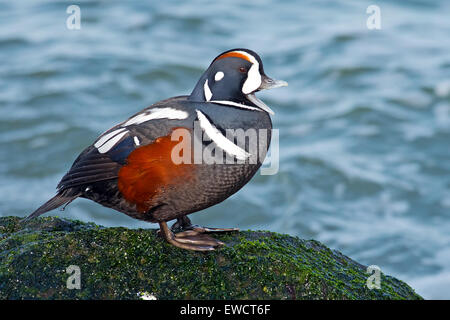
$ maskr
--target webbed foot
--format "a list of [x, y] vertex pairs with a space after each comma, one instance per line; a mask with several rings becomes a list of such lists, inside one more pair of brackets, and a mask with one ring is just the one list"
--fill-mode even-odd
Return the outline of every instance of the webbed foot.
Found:
[[192, 230], [188, 230], [175, 234], [169, 229], [166, 222], [160, 222], [160, 233], [164, 238], [167, 242], [177, 247], [184, 249], [198, 251], [210, 251], [215, 250], [215, 248], [219, 246], [224, 245], [224, 243], [209, 236], [203, 233]]
[[177, 234], [178, 235], [182, 236], [183, 233], [189, 231], [190, 235], [191, 234], [193, 233], [190, 231], [194, 231], [199, 234], [204, 233], [214, 233], [231, 232], [235, 232], [240, 230], [237, 228], [218, 228], [204, 227], [196, 225], [192, 225], [191, 221], [190, 220], [187, 216], [184, 216], [180, 218], [177, 218], [177, 222], [172, 225], [171, 230]]

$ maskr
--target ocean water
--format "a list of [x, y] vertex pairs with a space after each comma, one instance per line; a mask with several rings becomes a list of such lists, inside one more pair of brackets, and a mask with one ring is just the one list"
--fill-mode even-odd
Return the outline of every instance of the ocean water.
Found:
[[[261, 54], [267, 75], [290, 82], [288, 87], [260, 93], [260, 97], [276, 112], [273, 121], [280, 134], [280, 166], [277, 175], [257, 175], [244, 189], [221, 204], [190, 216], [195, 223], [211, 226], [231, 226], [243, 229], [265, 229], [318, 240], [366, 265], [378, 265], [383, 271], [407, 282], [426, 298], [450, 299], [450, 36], [450, 3], [444, 0], [386, 1], [226, 1], [76, 1], [81, 10], [81, 30], [69, 30], [66, 25], [68, 1], [0, 1], [0, 215], [25, 216], [53, 195], [56, 185], [78, 154], [102, 132], [150, 104], [168, 97], [189, 93], [214, 56], [230, 48], [247, 47]], [[141, 222], [86, 200], [77, 200], [64, 210], [48, 213], [111, 226], [154, 228], [158, 226]], [[368, 6], [373, 4], [380, 7], [381, 30], [369, 30], [366, 25]]]

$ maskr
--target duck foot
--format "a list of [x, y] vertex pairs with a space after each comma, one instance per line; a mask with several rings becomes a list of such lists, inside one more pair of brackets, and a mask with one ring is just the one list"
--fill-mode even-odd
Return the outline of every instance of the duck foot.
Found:
[[194, 231], [199, 234], [206, 233], [214, 233], [231, 232], [235, 232], [240, 230], [237, 228], [218, 228], [204, 227], [196, 225], [192, 225], [192, 224], [190, 220], [187, 216], [182, 216], [184, 217], [177, 218], [177, 222], [172, 225], [171, 230], [177, 234], [177, 236], [183, 236], [184, 231], [189, 233], [187, 234], [192, 234], [191, 230], [192, 231]]
[[189, 230], [176, 234], [173, 233], [168, 227], [166, 222], [159, 222], [160, 228], [159, 232], [166, 241], [171, 244], [177, 247], [184, 249], [198, 251], [210, 251], [215, 250], [215, 248], [219, 246], [224, 245], [224, 243], [213, 238], [205, 234], [200, 233], [193, 230]]

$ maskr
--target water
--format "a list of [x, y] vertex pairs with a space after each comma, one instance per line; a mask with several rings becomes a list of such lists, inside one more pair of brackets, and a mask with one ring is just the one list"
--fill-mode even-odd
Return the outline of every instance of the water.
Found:
[[[243, 229], [266, 229], [319, 240], [366, 265], [377, 264], [383, 271], [408, 282], [426, 298], [450, 298], [450, 25], [448, 1], [376, 1], [381, 9], [381, 30], [368, 30], [366, 9], [372, 1], [243, 1], [212, 2], [200, 1], [133, 2], [105, 1], [80, 1], [82, 30], [71, 31], [66, 28], [67, 1], [22, 1], [0, 1], [0, 214], [24, 216], [53, 195], [55, 186], [80, 151], [106, 129], [152, 103], [171, 96], [189, 93], [212, 58], [222, 51], [236, 47], [249, 47], [262, 55], [267, 74], [288, 81], [291, 86], [259, 94], [276, 112], [273, 125], [280, 130], [280, 172], [273, 176], [257, 176], [240, 192], [221, 204], [192, 216], [195, 223], [213, 226], [237, 226]], [[64, 211], [50, 213], [111, 226], [155, 227], [85, 200], [77, 200]]]

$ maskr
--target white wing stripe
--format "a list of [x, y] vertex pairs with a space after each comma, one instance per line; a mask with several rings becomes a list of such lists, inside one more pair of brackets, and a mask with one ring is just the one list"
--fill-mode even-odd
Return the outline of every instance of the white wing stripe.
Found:
[[101, 137], [94, 145], [97, 148], [101, 147], [104, 144], [110, 139], [121, 132], [122, 132], [127, 129], [123, 128], [119, 128], [121, 129], [117, 129]]
[[109, 140], [104, 144], [100, 147], [99, 146], [98, 150], [100, 153], [105, 153], [109, 151], [117, 142], [119, 142], [122, 137], [128, 133], [128, 131], [126, 131], [119, 134], [118, 134]]
[[130, 119], [122, 125], [127, 126], [134, 124], [139, 124], [155, 119], [178, 119], [180, 120], [185, 119], [189, 116], [187, 112], [171, 108], [153, 108], [144, 113], [138, 115]]
[[[155, 119], [180, 119], [178, 120], [186, 119], [189, 115], [187, 112], [171, 108], [153, 108], [130, 119], [122, 125], [122, 128], [117, 129], [105, 135], [101, 136], [98, 140], [94, 145], [100, 153], [105, 153], [109, 151], [123, 136], [129, 132], [125, 127], [134, 124], [139, 124]], [[134, 141], [137, 146], [139, 146], [140, 142], [138, 138], [134, 136]]]

